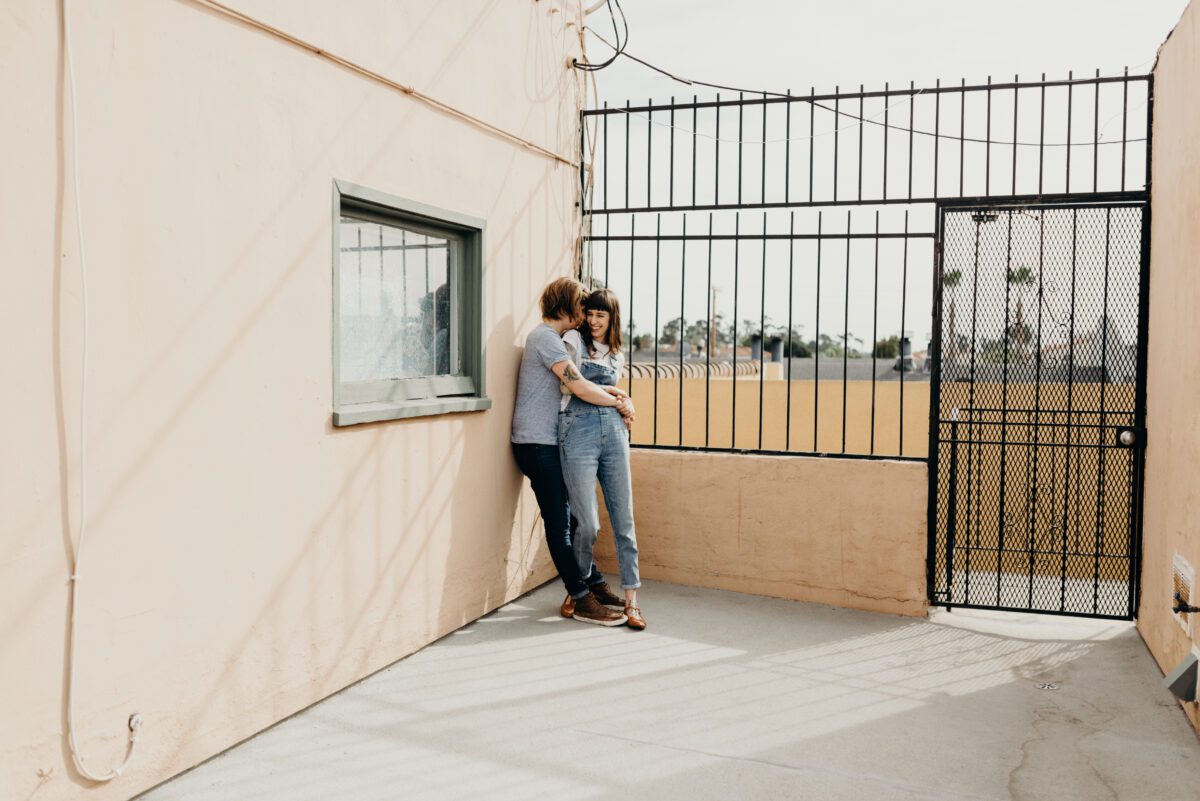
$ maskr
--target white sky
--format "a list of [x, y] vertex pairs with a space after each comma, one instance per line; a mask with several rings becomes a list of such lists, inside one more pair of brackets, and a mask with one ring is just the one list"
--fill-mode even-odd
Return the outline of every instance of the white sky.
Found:
[[[1186, 0], [1017, 0], [987, 3], [957, 0], [685, 0], [622, 0], [631, 31], [628, 52], [678, 74], [712, 82], [772, 91], [847, 88], [863, 83], [872, 88], [917, 81], [918, 86], [933, 80], [983, 82], [988, 75], [1008, 81], [1015, 73], [1032, 80], [1045, 71], [1048, 78], [1065, 77], [1068, 69], [1080, 74], [1113, 73], [1128, 65], [1132, 72], [1148, 72], [1156, 53], [1187, 5]], [[695, 90], [665, 79], [624, 58], [597, 75], [601, 99], [616, 103], [690, 95]], [[611, 24], [603, 8], [590, 16], [587, 23], [611, 39]], [[610, 51], [592, 36], [588, 41], [592, 60], [603, 60]]]
[[[1065, 78], [1069, 69], [1078, 77], [1117, 74], [1127, 65], [1132, 75], [1150, 72], [1156, 52], [1187, 4], [1185, 0], [1142, 0], [1138, 3], [1103, 0], [1013, 0], [1004, 4], [937, 0], [811, 2], [801, 0], [622, 0], [631, 32], [627, 51], [679, 75], [750, 89], [792, 92], [869, 89], [915, 85], [949, 84], [1011, 81], [1016, 73], [1026, 80]], [[840, 335], [845, 326], [862, 340], [896, 333], [901, 323], [920, 340], [927, 335], [930, 310], [932, 252], [928, 240], [910, 242], [906, 310], [901, 307], [900, 259], [899, 242], [884, 243], [878, 321], [873, 316], [870, 244], [855, 245], [849, 258], [842, 243], [827, 243], [820, 301], [821, 332]], [[659, 324], [680, 314], [680, 266], [687, 260], [684, 317], [704, 317], [707, 299], [702, 280], [707, 255], [701, 242], [682, 253], [678, 243], [665, 243], [657, 255], [652, 244], [612, 244], [612, 288], [641, 306], [632, 310], [639, 331], [653, 328], [654, 264], [661, 257]], [[769, 291], [763, 294], [759, 273], [765, 257], [759, 243], [745, 243], [740, 252], [742, 268], [737, 318], [757, 320], [762, 311], [777, 324], [786, 319], [787, 244], [772, 244], [765, 258]], [[714, 90], [678, 84], [626, 59], [622, 59], [597, 74], [600, 99], [614, 105], [666, 100], [711, 99]], [[798, 243], [795, 255], [794, 321], [809, 338], [816, 329], [814, 247]], [[718, 311], [732, 317], [731, 243], [716, 246]], [[664, 154], [667, 130], [655, 127], [653, 191], [659, 203], [666, 193]], [[732, 146], [722, 161], [722, 195], [736, 181]], [[590, 16], [587, 23], [611, 39], [611, 21], [603, 8]], [[884, 229], [899, 230], [904, 207], [883, 208]], [[828, 230], [844, 230], [846, 209], [826, 211]], [[1020, 141], [1034, 141], [1036, 117], [1025, 111]], [[636, 164], [644, 164], [644, 134], [635, 131], [631, 154]], [[1109, 116], [1117, 96], [1105, 97], [1102, 117], [1111, 121], [1101, 139], [1118, 136]], [[588, 37], [592, 61], [604, 60], [611, 51], [593, 37]], [[761, 230], [761, 211], [743, 213], [743, 230]], [[928, 206], [914, 216], [912, 230], [932, 229]], [[750, 146], [746, 170], [752, 198], [757, 150]], [[872, 207], [855, 213], [855, 230], [869, 230]], [[796, 215], [797, 231], [813, 228], [813, 215], [803, 210]], [[770, 230], [786, 230], [786, 212], [772, 212]], [[678, 233], [679, 216], [664, 215], [664, 232]], [[634, 205], [639, 205], [646, 179], [634, 176]], [[637, 234], [651, 234], [651, 215], [640, 215]], [[702, 157], [700, 186], [709, 187], [712, 171]], [[1100, 166], [1101, 182], [1115, 174], [1117, 160]], [[637, 264], [634, 298], [629, 298], [630, 261]], [[1022, 154], [1022, 175], [1036, 168], [1033, 160]], [[704, 228], [707, 217], [694, 213], [690, 224]], [[746, 140], [761, 138], [761, 127], [747, 129]], [[896, 109], [896, 123], [905, 122], [906, 107]], [[627, 233], [628, 222], [619, 221], [613, 233]], [[769, 181], [780, 175], [775, 154]], [[928, 157], [917, 169], [919, 178], [928, 172]], [[780, 136], [774, 118], [768, 140]], [[829, 120], [816, 124], [819, 132], [835, 125]], [[1131, 113], [1141, 113], [1132, 94]], [[732, 229], [731, 217], [716, 223]], [[831, 160], [818, 154], [819, 168]], [[614, 171], [622, 163], [614, 151]], [[917, 127], [933, 127], [924, 118]], [[1052, 132], [1046, 141], [1064, 138]], [[1119, 150], [1106, 149], [1113, 160]]]

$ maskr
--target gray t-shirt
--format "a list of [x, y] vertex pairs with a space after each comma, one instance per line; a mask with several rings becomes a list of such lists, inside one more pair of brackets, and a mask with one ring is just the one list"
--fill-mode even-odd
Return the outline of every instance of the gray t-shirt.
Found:
[[518, 374], [516, 403], [513, 416], [511, 442], [557, 445], [558, 415], [561, 397], [560, 381], [550, 368], [557, 363], [572, 360], [558, 332], [543, 322], [528, 334]]

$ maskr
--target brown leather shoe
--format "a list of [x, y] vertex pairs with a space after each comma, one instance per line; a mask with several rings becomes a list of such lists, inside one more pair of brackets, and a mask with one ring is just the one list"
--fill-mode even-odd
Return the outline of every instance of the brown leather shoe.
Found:
[[626, 615], [603, 606], [594, 595], [590, 593], [576, 601], [573, 619], [609, 627], [623, 625], [627, 620]]
[[646, 622], [642, 616], [640, 609], [634, 606], [625, 606], [624, 611], [627, 618], [627, 625], [631, 628], [637, 630], [642, 630], [646, 628]]
[[574, 598], [567, 594], [560, 608], [560, 615], [565, 618], [572, 618], [575, 612], [576, 603]]
[[590, 585], [590, 589], [600, 603], [605, 606], [615, 607], [618, 609], [623, 609], [625, 605], [625, 600], [612, 592], [605, 581], [595, 585]]

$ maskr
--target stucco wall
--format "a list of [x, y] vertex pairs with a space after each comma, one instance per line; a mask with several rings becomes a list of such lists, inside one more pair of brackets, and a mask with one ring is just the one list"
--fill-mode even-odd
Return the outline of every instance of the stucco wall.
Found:
[[[927, 469], [925, 463], [638, 450], [631, 454], [640, 567], [643, 578], [898, 614], [921, 615], [926, 611]], [[609, 521], [605, 519], [597, 551], [601, 568], [616, 575]], [[649, 615], [654, 599], [646, 598], [645, 607]]]
[[[1197, 480], [1197, 467], [1200, 463], [1200, 352], [1196, 347], [1196, 310], [1200, 305], [1200, 273], [1197, 269], [1200, 238], [1200, 108], [1195, 101], [1200, 91], [1200, 7], [1192, 2], [1161, 50], [1156, 64], [1153, 151], [1150, 304], [1147, 375], [1147, 437], [1142, 587], [1138, 627], [1160, 667], [1169, 672], [1200, 639], [1200, 624], [1189, 637], [1171, 615], [1172, 557], [1178, 552], [1194, 566], [1200, 567], [1200, 484]], [[1200, 705], [1184, 705], [1193, 724], [1200, 728]]]
[[[146, 719], [135, 762], [117, 782], [91, 789], [71, 768], [64, 735], [64, 679], [70, 538], [78, 530], [81, 313], [57, 1], [11, 0], [0, 5], [0, 239], [3, 243], [0, 337], [6, 381], [0, 396], [0, 720], [0, 799], [128, 798], [435, 639], [551, 577], [533, 501], [513, 464], [508, 443], [519, 343], [538, 319], [534, 300], [547, 279], [571, 270], [574, 170], [189, 1], [69, 2], [78, 85], [80, 177], [91, 311], [87, 429], [88, 534], [79, 592], [76, 691], [79, 740], [93, 770], [104, 771], [124, 755], [127, 716], [136, 711]], [[334, 178], [487, 220], [485, 339], [491, 411], [334, 430], [331, 417], [331, 197]], [[233, 0], [236, 8], [569, 157], [576, 145], [576, 78], [566, 66], [578, 43], [558, 0], [295, 3], [285, 0]]]

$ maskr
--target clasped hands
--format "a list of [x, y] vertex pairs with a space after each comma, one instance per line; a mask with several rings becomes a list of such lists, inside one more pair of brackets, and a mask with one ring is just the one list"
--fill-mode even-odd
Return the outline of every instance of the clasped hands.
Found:
[[619, 387], [613, 386], [604, 386], [604, 389], [618, 401], [614, 408], [620, 413], [627, 428], [631, 430], [635, 419], [635, 409], [633, 401], [627, 392]]

